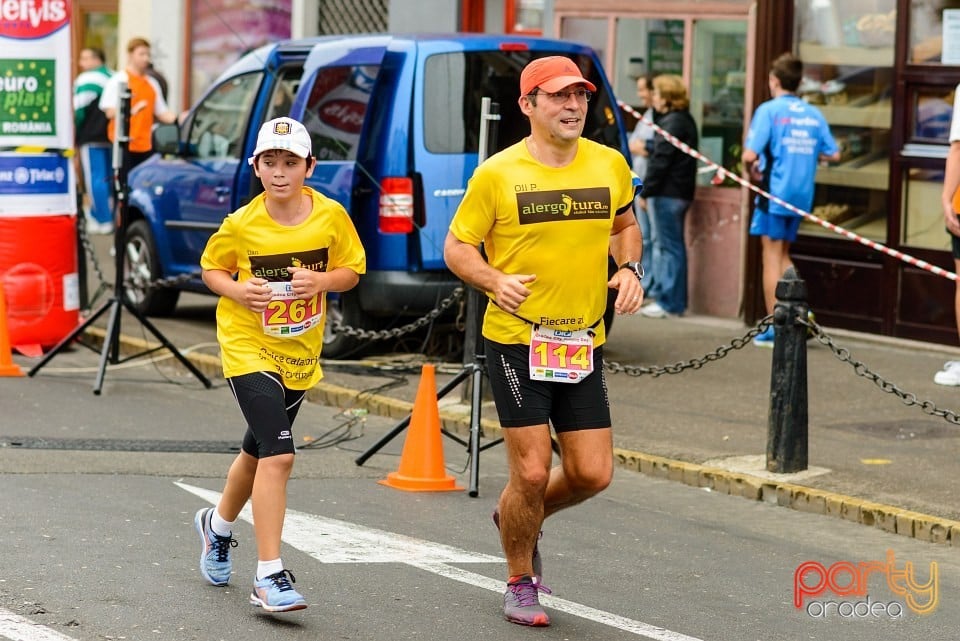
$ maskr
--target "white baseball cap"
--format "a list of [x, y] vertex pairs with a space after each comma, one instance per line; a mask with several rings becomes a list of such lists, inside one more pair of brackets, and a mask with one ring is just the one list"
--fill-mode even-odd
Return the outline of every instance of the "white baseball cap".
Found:
[[312, 155], [311, 137], [302, 123], [288, 117], [280, 117], [264, 123], [259, 130], [256, 147], [252, 155], [247, 161], [252, 166], [257, 155], [269, 150], [284, 150], [289, 151], [302, 158], [306, 158]]

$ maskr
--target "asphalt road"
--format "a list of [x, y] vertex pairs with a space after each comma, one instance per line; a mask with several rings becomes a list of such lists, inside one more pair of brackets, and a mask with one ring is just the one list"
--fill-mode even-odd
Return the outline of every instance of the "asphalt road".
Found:
[[[490, 513], [506, 475], [499, 447], [481, 454], [480, 495], [401, 492], [376, 483], [396, 467], [403, 439], [395, 439], [360, 468], [352, 461], [394, 422], [371, 415], [348, 430], [336, 408], [308, 404], [298, 419], [297, 438], [358, 437], [335, 446], [300, 450], [291, 486], [283, 557], [311, 606], [299, 613], [271, 617], [246, 604], [256, 560], [250, 523], [238, 525], [235, 576], [227, 589], [208, 586], [196, 571], [200, 547], [191, 521], [196, 510], [215, 501], [232, 454], [222, 451], [241, 436], [238, 413], [222, 381], [207, 391], [188, 374], [163, 364], [109, 371], [109, 393], [91, 395], [87, 350], [73, 350], [58, 357], [40, 377], [3, 379], [0, 434], [28, 437], [0, 448], [0, 638], [22, 641], [124, 639], [218, 640], [305, 639], [431, 639], [654, 639], [670, 641], [954, 639], [960, 612], [954, 605], [960, 583], [955, 551], [827, 517], [801, 513], [622, 471], [603, 496], [548, 520], [542, 544], [553, 626], [529, 631], [502, 621], [500, 607], [504, 567]], [[825, 577], [840, 562], [880, 562], [864, 582], [869, 596], [807, 595], [803, 610], [794, 607], [794, 574], [802, 562], [820, 563]], [[934, 594], [896, 593], [886, 581], [910, 564], [918, 583], [926, 583], [936, 563], [936, 608], [922, 616], [909, 608], [932, 603]], [[446, 438], [445, 465], [465, 486], [466, 451]], [[157, 440], [178, 451], [124, 451]], [[833, 572], [834, 587], [849, 586], [855, 575]], [[815, 588], [817, 565], [805, 581]], [[89, 449], [56, 449], [66, 444]]]

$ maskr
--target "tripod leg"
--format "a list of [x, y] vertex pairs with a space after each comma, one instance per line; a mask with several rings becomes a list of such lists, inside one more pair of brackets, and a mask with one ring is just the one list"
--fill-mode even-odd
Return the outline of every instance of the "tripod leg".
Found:
[[110, 302], [107, 302], [63, 339], [51, 350], [28, 372], [28, 376], [33, 376], [48, 362], [66, 346], [70, 343], [88, 327], [94, 323], [105, 311], [111, 307]]
[[470, 473], [468, 494], [472, 497], [478, 497], [480, 448], [479, 444], [481, 432], [481, 414], [482, 392], [481, 388], [483, 371], [479, 364], [475, 363], [473, 369], [471, 403], [469, 439], [470, 465]]
[[206, 388], [211, 388], [212, 384], [196, 366], [183, 356], [175, 346], [150, 322], [127, 300], [123, 300], [122, 303], [157, 339], [167, 349], [196, 377], [201, 381]]
[[109, 355], [113, 350], [114, 344], [118, 342], [119, 320], [122, 309], [122, 305], [120, 299], [114, 298], [110, 302], [111, 312], [109, 318], [101, 352], [98, 369], [93, 391], [95, 395], [100, 395], [102, 388], [104, 378]]
[[[360, 466], [387, 443], [394, 438], [408, 426], [412, 417], [411, 413], [386, 434], [359, 456], [355, 460], [356, 465]], [[437, 392], [437, 399], [442, 398], [470, 375], [472, 371], [468, 368], [464, 368], [452, 379]]]

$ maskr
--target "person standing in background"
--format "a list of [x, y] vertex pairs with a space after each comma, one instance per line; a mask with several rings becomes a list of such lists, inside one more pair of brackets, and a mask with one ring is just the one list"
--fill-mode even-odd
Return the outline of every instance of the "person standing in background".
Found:
[[[652, 319], [680, 316], [685, 312], [687, 305], [687, 259], [684, 233], [686, 214], [692, 203], [695, 193], [697, 169], [696, 159], [677, 148], [660, 133], [656, 133], [643, 182], [641, 206], [645, 205], [651, 214], [655, 235], [653, 250], [653, 285], [648, 295], [655, 300], [641, 310], [641, 314]], [[689, 97], [681, 77], [669, 73], [654, 77], [651, 103], [658, 115], [657, 124], [667, 133], [693, 148], [698, 147], [698, 128], [689, 111]]]
[[[954, 261], [954, 273], [960, 273], [960, 219], [958, 209], [958, 190], [960, 190], [960, 102], [957, 98], [960, 93], [960, 85], [958, 85], [954, 94], [953, 111], [949, 136], [950, 147], [946, 161], [941, 199], [946, 230], [950, 235], [952, 254]], [[942, 370], [935, 373], [934, 380], [936, 384], [948, 386], [960, 386], [960, 361], [947, 361]], [[960, 281], [957, 281], [954, 302], [957, 327], [960, 335]]]
[[78, 151], [84, 191], [89, 201], [85, 215], [87, 231], [93, 233], [111, 233], [113, 229], [111, 198], [112, 150], [107, 131], [108, 121], [98, 102], [112, 73], [106, 66], [104, 53], [98, 48], [88, 47], [81, 50], [78, 61], [81, 72], [75, 80], [73, 98], [75, 141]]
[[[803, 70], [802, 61], [790, 53], [784, 53], [773, 62], [769, 76], [769, 86], [772, 98], [759, 106], [752, 117], [741, 157], [743, 167], [749, 168], [752, 179], [759, 182], [764, 190], [803, 211], [810, 211], [813, 204], [816, 170], [820, 161], [837, 161], [841, 155], [822, 112], [800, 98], [796, 92], [801, 82]], [[749, 230], [750, 235], [761, 236], [762, 252], [762, 282], [766, 312], [772, 315], [776, 301], [775, 286], [792, 262], [789, 252], [790, 245], [796, 238], [802, 217], [781, 204], [758, 195]], [[774, 329], [772, 325], [752, 341], [759, 347], [773, 347]]]
[[115, 139], [116, 124], [119, 102], [119, 88], [121, 83], [127, 83], [131, 95], [130, 102], [130, 118], [128, 134], [128, 170], [132, 169], [152, 155], [152, 128], [156, 120], [167, 124], [176, 122], [176, 116], [169, 108], [163, 97], [161, 88], [155, 79], [148, 74], [151, 58], [150, 42], [138, 37], [130, 40], [127, 45], [128, 61], [126, 69], [113, 75], [105, 87], [100, 100], [99, 105], [109, 120], [108, 131], [111, 142]]
[[[639, 107], [644, 110], [642, 117], [637, 123], [629, 139], [629, 148], [632, 155], [632, 167], [635, 174], [641, 179], [645, 177], [654, 131], [652, 124], [655, 119], [655, 111], [651, 104], [650, 97], [653, 84], [653, 74], [645, 74], [637, 78], [637, 94], [640, 102]], [[642, 285], [645, 291], [649, 291], [653, 283], [653, 268], [652, 263], [654, 254], [653, 247], [656, 231], [645, 205], [645, 201], [638, 197], [634, 204], [634, 210], [643, 239], [642, 263], [644, 274]], [[653, 298], [647, 297], [645, 303], [653, 302]]]

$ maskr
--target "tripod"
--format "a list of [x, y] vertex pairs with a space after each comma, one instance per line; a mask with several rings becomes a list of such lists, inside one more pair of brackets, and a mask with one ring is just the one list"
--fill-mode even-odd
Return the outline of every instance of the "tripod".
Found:
[[[113, 164], [116, 196], [115, 207], [116, 228], [114, 237], [115, 276], [114, 295], [43, 357], [27, 374], [32, 377], [48, 362], [106, 312], [110, 313], [100, 355], [99, 366], [93, 390], [95, 395], [101, 394], [107, 363], [116, 364], [166, 348], [192, 373], [208, 388], [212, 387], [211, 382], [188, 360], [176, 348], [155, 326], [146, 319], [127, 297], [125, 287], [124, 245], [129, 214], [129, 186], [127, 180], [129, 165], [129, 126], [131, 93], [126, 83], [120, 83], [120, 101], [116, 121], [116, 131], [113, 154]], [[120, 346], [121, 312], [125, 307], [162, 345], [120, 360]]]
[[[468, 493], [471, 497], [477, 497], [479, 493], [479, 456], [481, 452], [501, 443], [501, 438], [481, 446], [480, 441], [482, 434], [481, 424], [482, 380], [486, 366], [479, 330], [478, 318], [482, 316], [481, 293], [469, 287], [467, 297], [467, 329], [465, 341], [465, 357], [472, 352], [472, 361], [465, 363], [463, 368], [437, 392], [437, 399], [442, 398], [468, 378], [471, 382], [471, 403], [469, 437], [467, 441], [441, 427], [441, 433], [467, 448], [470, 454], [470, 469]], [[386, 434], [354, 460], [357, 465], [361, 466], [375, 453], [409, 426], [413, 414], [404, 418]], [[473, 333], [472, 350], [466, 350], [470, 341], [471, 325], [473, 325]]]
[[[466, 446], [470, 454], [470, 471], [468, 493], [471, 497], [478, 497], [479, 469], [479, 453], [501, 443], [502, 437], [480, 447], [480, 439], [482, 435], [480, 413], [482, 401], [482, 379], [486, 368], [480, 326], [485, 305], [481, 305], [482, 293], [471, 287], [467, 287], [466, 324], [464, 346], [464, 368], [436, 393], [440, 399], [467, 379], [471, 379], [470, 396], [471, 407], [470, 416], [469, 441], [465, 441], [441, 427], [441, 433], [462, 445]], [[478, 166], [486, 158], [488, 143], [496, 140], [496, 122], [500, 119], [498, 103], [492, 103], [490, 98], [484, 97], [481, 102], [481, 118], [478, 145]], [[385, 435], [354, 460], [359, 466], [410, 425], [412, 414], [402, 420]]]

